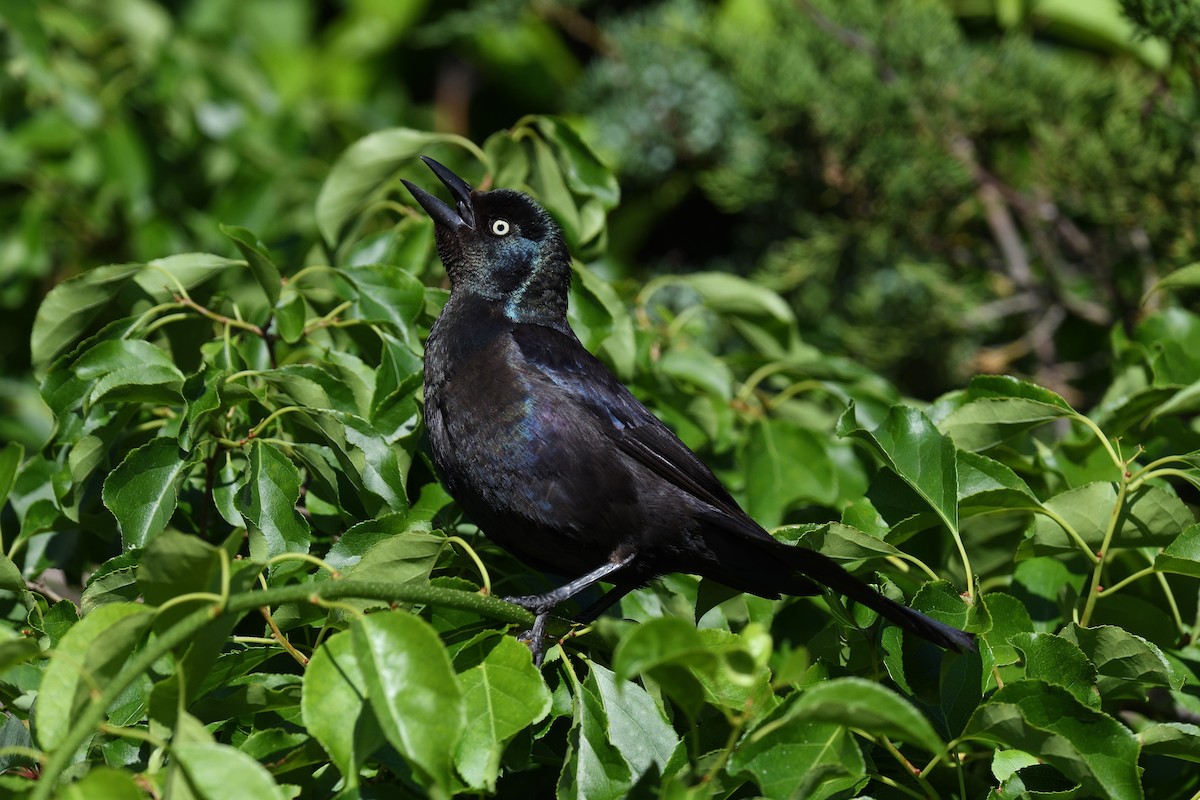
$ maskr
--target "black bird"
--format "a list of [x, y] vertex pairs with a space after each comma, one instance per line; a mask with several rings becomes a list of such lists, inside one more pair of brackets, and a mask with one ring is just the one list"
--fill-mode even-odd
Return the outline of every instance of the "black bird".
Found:
[[571, 259], [559, 229], [548, 213], [526, 194], [504, 189], [479, 192], [436, 160], [421, 157], [454, 197], [454, 208], [406, 180], [404, 184], [435, 223], [437, 249], [451, 281], [451, 296], [428, 336], [424, 366], [426, 423], [434, 462], [449, 493], [492, 540], [534, 567], [578, 578], [547, 594], [507, 599], [536, 613], [531, 639], [535, 661], [540, 665], [549, 613], [556, 606], [602, 579], [615, 586], [577, 619], [592, 620], [627, 593], [668, 572], [695, 573], [735, 589], [768, 598], [819, 593], [818, 582], [865, 605], [906, 630], [956, 651], [976, 648], [972, 636], [886, 598], [821, 553], [777, 541], [745, 513], [709, 469], [598, 360], [583, 347], [566, 320]]

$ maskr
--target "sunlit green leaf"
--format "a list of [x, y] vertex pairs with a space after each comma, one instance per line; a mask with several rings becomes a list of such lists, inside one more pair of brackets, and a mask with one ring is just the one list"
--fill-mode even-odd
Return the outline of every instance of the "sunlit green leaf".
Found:
[[150, 607], [138, 604], [115, 603], [102, 606], [70, 628], [53, 653], [42, 680], [37, 709], [37, 734], [39, 743], [46, 749], [53, 749], [63, 741], [81, 709], [91, 696], [95, 686], [103, 686], [126, 661], [150, 618]]
[[1023, 680], [1007, 684], [978, 708], [968, 727], [967, 736], [1035, 753], [1073, 780], [1079, 782], [1090, 796], [1118, 800], [1132, 800], [1143, 797], [1137, 768], [1138, 744], [1132, 732], [1114, 719], [1081, 703], [1064, 688], [1036, 680]]
[[251, 524], [250, 546], [252, 554], [263, 561], [288, 552], [306, 553], [312, 543], [308, 524], [296, 509], [301, 483], [300, 473], [291, 460], [272, 444], [256, 441], [251, 444], [249, 456], [249, 476], [238, 497], [237, 509]]
[[550, 711], [551, 697], [539, 672], [533, 666], [529, 649], [512, 637], [504, 636], [497, 641], [495, 646], [482, 662], [459, 675], [466, 715], [473, 722], [466, 726], [458, 743], [455, 759], [457, 770], [469, 786], [494, 792], [504, 745], [521, 730], [539, 721]]
[[176, 442], [166, 438], [158, 438], [129, 453], [118, 467], [105, 480], [103, 490], [104, 504], [116, 518], [126, 547], [142, 547], [166, 528], [175, 510], [180, 483], [196, 461], [196, 454], [189, 454], [180, 450]]
[[409, 762], [420, 779], [435, 796], [449, 796], [453, 780], [454, 753], [466, 723], [462, 691], [441, 642], [427, 622], [403, 612], [384, 612], [370, 615], [357, 621], [352, 629], [356, 655], [374, 714], [389, 743]]

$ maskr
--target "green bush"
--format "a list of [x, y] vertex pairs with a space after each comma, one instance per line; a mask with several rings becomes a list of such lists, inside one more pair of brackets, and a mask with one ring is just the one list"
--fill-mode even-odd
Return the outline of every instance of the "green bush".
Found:
[[[539, 591], [550, 584], [494, 547], [462, 518], [434, 477], [421, 443], [421, 341], [447, 295], [428, 220], [405, 204], [398, 177], [424, 179], [415, 155], [429, 152], [477, 184], [532, 190], [563, 224], [576, 255], [602, 253], [608, 213], [619, 201], [614, 178], [561, 119], [533, 116], [482, 143], [408, 129], [380, 130], [349, 147], [322, 186], [314, 216], [328, 256], [281, 259], [245, 228], [224, 228], [242, 259], [193, 252], [95, 269], [55, 286], [39, 310], [31, 347], [56, 430], [44, 451], [0, 450], [0, 593], [6, 625], [0, 628], [0, 785], [13, 797], [382, 797], [472, 795], [580, 797], [1017, 797], [1033, 791], [1106, 798], [1191, 797], [1200, 750], [1196, 688], [1200, 529], [1190, 504], [1200, 483], [1200, 316], [1168, 304], [1110, 343], [1120, 369], [1098, 407], [1085, 416], [1052, 391], [1014, 378], [985, 376], [927, 406], [909, 402], [871, 371], [802, 343], [796, 314], [776, 293], [720, 272], [663, 277], [646, 284], [631, 307], [587, 263], [577, 262], [571, 317], [579, 335], [712, 464], [755, 517], [787, 540], [819, 549], [920, 610], [980, 635], [979, 654], [946, 654], [833, 597], [759, 600], [676, 574], [624, 598], [619, 613], [582, 630], [562, 623], [541, 675], [513, 634], [531, 622], [528, 613], [491, 596]], [[55, 593], [53, 576], [86, 583], [78, 604]], [[1192, 267], [1165, 280], [1161, 295], [1200, 283]]]

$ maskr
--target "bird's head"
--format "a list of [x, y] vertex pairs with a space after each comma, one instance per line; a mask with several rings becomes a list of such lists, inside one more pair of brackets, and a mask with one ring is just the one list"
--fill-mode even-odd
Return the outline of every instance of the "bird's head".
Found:
[[498, 304], [514, 321], [564, 324], [570, 278], [570, 257], [558, 226], [546, 211], [529, 196], [509, 189], [479, 192], [440, 163], [422, 155], [422, 159], [448, 189], [454, 202], [453, 207], [408, 181], [402, 182], [434, 222], [438, 253], [450, 277], [452, 293], [472, 294]]

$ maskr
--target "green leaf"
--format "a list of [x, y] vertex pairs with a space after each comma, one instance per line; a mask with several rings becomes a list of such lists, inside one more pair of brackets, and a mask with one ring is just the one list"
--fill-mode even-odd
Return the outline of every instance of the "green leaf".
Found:
[[[1120, 517], [1110, 547], [1163, 547], [1171, 544], [1184, 529], [1194, 524], [1194, 516], [1179, 498], [1157, 487], [1146, 485], [1127, 495], [1124, 510]], [[1063, 492], [1047, 500], [1044, 505], [1066, 520], [1095, 553], [1103, 543], [1117, 497], [1116, 487], [1106, 482], [1096, 482]], [[1057, 522], [1040, 514], [1035, 518], [1031, 537], [1035, 553], [1042, 554], [1077, 551], [1078, 547]]]
[[242, 254], [255, 278], [266, 295], [270, 305], [274, 306], [278, 301], [282, 285], [281, 272], [271, 259], [266, 247], [252, 231], [242, 227], [219, 225], [221, 232], [232, 240]]
[[346, 442], [362, 452], [365, 461], [361, 472], [364, 486], [384, 501], [392, 511], [407, 511], [408, 501], [403, 489], [406, 483], [407, 455], [403, 461], [395, 448], [388, 444], [379, 432], [364, 419], [350, 414], [336, 413], [331, 416], [343, 424]]
[[[136, 581], [146, 603], [151, 606], [161, 606], [179, 595], [202, 592], [215, 593], [221, 591], [221, 561], [216, 548], [195, 536], [169, 531], [155, 538], [141, 554], [136, 571]], [[195, 609], [184, 607], [183, 614]]]
[[623, 300], [612, 286], [595, 272], [578, 261], [572, 261], [572, 269], [578, 280], [573, 282], [569, 311], [572, 326], [586, 347], [594, 352], [602, 348], [610, 360], [617, 375], [627, 379], [632, 377], [636, 366], [637, 348], [632, 318]]
[[220, 275], [230, 269], [241, 269], [243, 265], [240, 261], [208, 253], [184, 253], [151, 260], [134, 277], [135, 282], [158, 303], [170, 300], [178, 291], [177, 283], [189, 290]]
[[952, 533], [958, 530], [957, 450], [952, 442], [938, 431], [924, 414], [917, 409], [902, 405], [892, 406], [882, 424], [873, 430], [867, 430], [857, 422], [855, 406], [853, 402], [837, 422], [837, 435], [859, 439], [883, 460], [885, 464], [923, 499]]
[[455, 761], [459, 773], [470, 787], [494, 793], [500, 769], [500, 760], [506, 743], [519, 732], [543, 719], [551, 708], [551, 696], [538, 670], [533, 666], [529, 648], [510, 636], [501, 636], [483, 662], [459, 674], [467, 720], [472, 720], [465, 728], [457, 746]]
[[255, 440], [251, 445], [249, 456], [249, 478], [237, 497], [237, 510], [251, 523], [250, 536], [250, 551], [256, 559], [263, 561], [287, 552], [307, 553], [312, 542], [308, 524], [296, 509], [301, 483], [300, 473], [291, 460], [274, 445]]
[[358, 786], [359, 767], [385, 741], [366, 698], [367, 686], [360, 667], [352, 631], [344, 631], [330, 637], [313, 655], [305, 671], [301, 707], [305, 727], [323, 746], [342, 775], [348, 787]]
[[171, 754], [182, 767], [190, 788], [198, 800], [286, 800], [288, 796], [277, 784], [265, 767], [238, 749], [218, 743], [186, 743], [171, 746]]
[[[372, 520], [353, 527], [331, 552], [333, 559], [330, 563], [337, 568], [346, 570], [347, 577], [368, 581], [384, 581], [398, 585], [427, 582], [440, 554], [446, 545], [446, 538], [441, 535], [410, 530], [406, 524], [395, 527], [405, 529], [379, 538], [377, 531], [393, 528], [389, 525], [379, 526], [380, 520]], [[365, 608], [378, 607], [379, 601], [350, 599], [345, 602]], [[370, 545], [361, 556], [345, 557], [365, 544]], [[342, 546], [348, 537], [351, 541]]]
[[1177, 690], [1183, 685], [1183, 677], [1178, 675], [1160, 649], [1154, 644], [1119, 627], [1108, 625], [1083, 627], [1071, 622], [1061, 633], [1063, 638], [1076, 644], [1092, 663], [1100, 675], [1153, 686], [1159, 686]]
[[142, 547], [166, 528], [176, 508], [179, 485], [195, 462], [198, 456], [181, 451], [175, 441], [165, 438], [157, 438], [129, 453], [122, 462], [104, 481], [102, 495], [104, 504], [116, 517], [124, 545], [128, 549]]
[[1166, 572], [1196, 577], [1200, 577], [1200, 524], [1192, 524], [1186, 528], [1155, 557], [1154, 567], [1157, 571]]
[[691, 717], [695, 717], [705, 699], [703, 685], [697, 680], [696, 673], [712, 673], [719, 664], [717, 652], [709, 648], [694, 625], [686, 620], [674, 617], [661, 617], [645, 621], [621, 638], [613, 657], [613, 666], [618, 680], [628, 680], [641, 675], [648, 675], [656, 680], [665, 692]]
[[87, 405], [98, 405], [102, 403], [128, 403], [177, 404], [182, 400], [181, 390], [184, 376], [177, 368], [152, 365], [141, 365], [120, 368], [105, 375], [96, 382], [87, 399]]
[[1011, 641], [1018, 634], [1033, 631], [1033, 623], [1028, 610], [1017, 598], [1005, 593], [991, 592], [982, 595], [981, 600], [987, 608], [993, 624], [991, 629], [983, 634], [991, 648], [994, 660], [997, 666], [1003, 666], [1014, 663], [1018, 660], [1018, 654]]
[[1015, 510], [1040, 508], [1040, 503], [1026, 483], [1009, 467], [984, 455], [961, 449], [957, 455], [957, 473], [960, 514], [968, 516], [996, 511], [1010, 512]]
[[1132, 732], [1114, 719], [1081, 703], [1064, 688], [1036, 680], [1022, 680], [1008, 683], [978, 708], [968, 726], [966, 736], [1034, 753], [1083, 786], [1087, 796], [1117, 800], [1138, 800], [1143, 796], [1137, 767], [1138, 743]]
[[839, 499], [837, 475], [823, 439], [811, 430], [789, 420], [764, 417], [750, 426], [739, 453], [745, 474], [747, 512], [764, 527], [772, 528], [780, 524], [789, 508], [802, 504], [835, 505]]
[[92, 766], [80, 780], [64, 786], [56, 796], [61, 800], [145, 800], [146, 794], [135, 780], [134, 775], [130, 772], [103, 765]]
[[294, 344], [302, 338], [308, 313], [308, 307], [303, 296], [299, 294], [293, 294], [275, 307], [275, 320], [281, 339], [290, 344]]
[[8, 442], [0, 452], [0, 509], [4, 506], [15, 483], [17, 474], [24, 456], [24, 446], [17, 442]]
[[185, 413], [185, 424], [181, 427], [179, 440], [182, 447], [190, 449], [205, 431], [206, 426], [223, 404], [221, 393], [224, 383], [230, 372], [205, 367], [186, 378], [183, 387], [183, 395], [187, 405]]
[[80, 603], [81, 612], [86, 615], [102, 605], [113, 602], [135, 602], [140, 594], [137, 584], [135, 570], [141, 556], [141, 551], [135, 550], [123, 553], [105, 562], [89, 578]]
[[700, 295], [705, 305], [720, 313], [735, 316], [768, 317], [781, 324], [794, 324], [795, 316], [790, 306], [776, 293], [743, 277], [721, 272], [700, 272], [686, 275], [659, 278], [643, 289], [642, 298], [650, 298], [653, 292], [665, 285], [681, 285], [689, 287]]
[[1191, 288], [1200, 286], [1200, 261], [1180, 268], [1159, 279], [1146, 293], [1142, 300], [1143, 304], [1149, 296], [1155, 292], [1166, 289]]
[[[796, 540], [804, 545], [842, 563], [863, 561], [868, 559], [885, 558], [898, 555], [900, 551], [890, 544], [881, 539], [867, 534], [851, 526], [838, 523], [830, 523], [813, 530], [806, 531]], [[790, 537], [790, 529], [784, 528], [775, 532], [777, 536], [786, 540]]]
[[1044, 387], [1008, 375], [979, 375], [971, 379], [967, 393], [971, 398], [984, 397], [1012, 398], [1029, 400], [1048, 406], [1053, 406], [1070, 412], [1074, 411], [1067, 401], [1056, 393]]
[[38, 309], [31, 336], [31, 354], [34, 367], [44, 365], [66, 349], [88, 329], [106, 305], [121, 292], [135, 274], [144, 268], [142, 264], [123, 264], [97, 267], [60, 283], [51, 289]]
[[46, 750], [52, 750], [62, 742], [84, 706], [91, 698], [95, 686], [103, 686], [112, 678], [130, 655], [151, 617], [152, 608], [139, 604], [113, 603], [100, 607], [71, 627], [53, 652], [41, 683], [36, 713], [38, 743]]
[[73, 361], [71, 368], [77, 377], [86, 380], [94, 380], [114, 371], [135, 366], [174, 368], [174, 363], [168, 353], [151, 343], [141, 339], [110, 339], [99, 341], [93, 346], [85, 350]]
[[1079, 648], [1068, 639], [1048, 633], [1017, 633], [1010, 643], [1024, 655], [1026, 678], [1040, 680], [1062, 687], [1079, 701], [1092, 708], [1099, 708], [1101, 699], [1096, 684], [1097, 674], [1096, 669]]
[[826, 722], [861, 729], [874, 734], [886, 735], [921, 747], [929, 753], [939, 753], [945, 744], [927, 720], [905, 699], [875, 682], [855, 677], [846, 677], [823, 682], [806, 689], [784, 718], [784, 721]]
[[634, 783], [654, 765], [661, 774], [678, 743], [678, 738], [649, 694], [639, 684], [619, 680], [612, 671], [589, 661], [589, 674], [584, 681], [573, 684], [575, 717], [568, 739], [571, 749], [559, 778], [558, 797], [588, 800], [625, 797]]
[[951, 412], [939, 425], [939, 429], [953, 440], [956, 445], [966, 451], [979, 451], [988, 449], [1010, 438], [1051, 420], [1074, 415], [1074, 411], [1056, 404], [1020, 397], [983, 397], [967, 403]]
[[1168, 722], [1153, 724], [1141, 730], [1137, 735], [1142, 745], [1142, 752], [1171, 757], [1200, 764], [1200, 726], [1187, 723]]
[[786, 703], [766, 717], [759, 726], [745, 737], [730, 758], [729, 773], [750, 772], [765, 798], [811, 797], [818, 783], [821, 789], [820, 797], [828, 797], [856, 791], [865, 783], [866, 764], [854, 736], [844, 725], [828, 722], [799, 721], [791, 718], [791, 708], [802, 695], [796, 695], [791, 703]]
[[578, 135], [565, 119], [551, 116], [525, 117], [518, 125], [531, 121], [555, 149], [567, 183], [574, 193], [596, 197], [606, 209], [616, 206], [619, 200], [619, 185], [616, 178]]
[[342, 242], [349, 223], [395, 182], [397, 169], [410, 163], [431, 146], [444, 143], [459, 145], [473, 151], [473, 145], [458, 136], [434, 133], [404, 128], [394, 128], [375, 132], [355, 142], [336, 161], [320, 191], [316, 203], [317, 225], [326, 243], [335, 247]]
[[329, 409], [355, 414], [359, 409], [356, 398], [345, 382], [337, 380], [327, 368], [311, 364], [293, 364], [262, 372], [261, 377], [284, 394], [288, 403], [314, 409]]
[[393, 265], [374, 264], [359, 266], [346, 266], [338, 271], [354, 286], [356, 294], [355, 316], [359, 319], [390, 324], [400, 336], [407, 338], [413, 336], [413, 324], [424, 308], [424, 286], [417, 278], [403, 268]]
[[589, 662], [588, 667], [590, 671], [584, 684], [598, 696], [608, 719], [608, 741], [612, 742], [635, 776], [644, 775], [653, 766], [658, 766], [659, 774], [664, 770], [680, 740], [650, 694], [635, 682], [619, 680], [616, 674], [597, 663]]
[[409, 763], [422, 783], [436, 796], [449, 797], [453, 784], [453, 756], [466, 723], [462, 692], [440, 639], [427, 622], [403, 612], [381, 612], [356, 620], [352, 629], [356, 654], [373, 711], [388, 741]]

